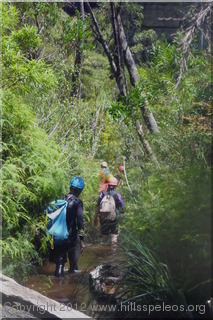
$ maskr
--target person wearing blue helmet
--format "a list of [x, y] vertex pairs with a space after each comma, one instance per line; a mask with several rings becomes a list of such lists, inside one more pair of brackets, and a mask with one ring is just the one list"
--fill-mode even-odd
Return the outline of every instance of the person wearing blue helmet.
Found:
[[52, 253], [52, 259], [50, 259], [56, 263], [55, 277], [56, 275], [58, 277], [63, 276], [64, 270], [64, 266], [67, 261], [67, 256], [68, 254], [69, 264], [70, 264], [69, 271], [70, 273], [74, 273], [78, 272], [78, 263], [80, 255], [84, 248], [83, 239], [84, 241], [84, 227], [83, 216], [84, 218], [83, 209], [83, 202], [78, 198], [85, 186], [84, 180], [81, 177], [77, 176], [70, 181], [70, 192], [64, 197], [67, 202], [66, 217], [67, 228], [69, 233], [69, 236], [65, 244], [57, 245], [54, 249]]
[[[71, 187], [73, 191], [81, 192], [84, 189], [85, 185], [84, 180], [80, 177], [76, 176], [78, 177], [74, 177], [70, 182], [70, 187]], [[77, 190], [74, 190], [75, 189]]]

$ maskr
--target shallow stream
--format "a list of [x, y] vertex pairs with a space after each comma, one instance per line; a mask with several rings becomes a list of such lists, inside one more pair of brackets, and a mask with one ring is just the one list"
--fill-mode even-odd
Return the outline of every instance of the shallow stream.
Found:
[[98, 309], [95, 307], [106, 304], [104, 301], [99, 301], [98, 297], [93, 295], [89, 286], [89, 272], [99, 265], [102, 264], [120, 265], [122, 259], [122, 255], [118, 245], [112, 246], [100, 243], [95, 245], [86, 244], [84, 251], [81, 255], [79, 262], [79, 268], [82, 272], [75, 274], [68, 274], [69, 263], [67, 262], [65, 266], [65, 272], [64, 277], [58, 278], [54, 276], [55, 267], [54, 263], [45, 262], [44, 265], [37, 270], [37, 275], [30, 276], [24, 285], [27, 287], [37, 291], [46, 296], [59, 302], [63, 305], [67, 305], [68, 308], [78, 310], [92, 317], [96, 317], [97, 312], [94, 312], [94, 308]]

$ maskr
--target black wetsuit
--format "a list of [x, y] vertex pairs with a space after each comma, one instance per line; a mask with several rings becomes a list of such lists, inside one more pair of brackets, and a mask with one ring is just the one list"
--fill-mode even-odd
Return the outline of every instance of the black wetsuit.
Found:
[[55, 244], [53, 249], [50, 254], [50, 261], [57, 263], [61, 262], [63, 263], [67, 262], [67, 253], [69, 258], [70, 266], [70, 271], [78, 270], [78, 262], [80, 254], [80, 240], [83, 240], [83, 232], [84, 228], [83, 217], [84, 216], [83, 211], [83, 205], [82, 201], [73, 195], [67, 194], [64, 199], [68, 202], [67, 206], [66, 215], [67, 228], [69, 233], [69, 238], [62, 244]]

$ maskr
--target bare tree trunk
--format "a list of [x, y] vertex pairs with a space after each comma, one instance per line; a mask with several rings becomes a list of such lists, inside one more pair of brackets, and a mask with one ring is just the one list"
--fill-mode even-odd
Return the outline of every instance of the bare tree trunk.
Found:
[[[124, 57], [124, 60], [128, 70], [132, 86], [135, 86], [136, 82], [140, 79], [137, 69], [136, 65], [130, 50], [126, 37], [122, 23], [120, 15], [118, 11], [116, 11], [116, 15], [118, 24], [118, 28], [120, 41], [120, 45], [121, 45]], [[147, 108], [148, 103], [146, 97], [145, 97], [145, 101], [146, 101], [142, 107], [141, 108], [141, 112], [144, 120], [147, 126], [147, 127], [151, 133], [156, 133], [159, 131], [158, 128], [157, 123], [152, 113]], [[145, 92], [141, 94], [145, 96], [145, 94]]]
[[[154, 117], [151, 111], [148, 111], [147, 107], [148, 103], [146, 96], [144, 98], [145, 100], [144, 105], [140, 107], [140, 110], [143, 118], [145, 122], [147, 127], [151, 133], [158, 133], [159, 131], [158, 126]], [[143, 95], [145, 94], [141, 93], [141, 97], [143, 97]]]
[[113, 74], [115, 74], [117, 70], [115, 63], [111, 55], [110, 50], [107, 45], [102, 35], [97, 21], [92, 10], [88, 1], [86, 1], [85, 4], [86, 4], [89, 11], [90, 15], [92, 19], [93, 25], [94, 25], [93, 32], [97, 40], [102, 46], [107, 57], [109, 61]]
[[152, 149], [149, 143], [145, 138], [144, 132], [143, 131], [142, 124], [138, 121], [137, 120], [136, 125], [139, 138], [142, 143], [143, 146], [146, 153], [150, 158], [154, 165], [158, 166], [158, 162], [155, 156], [152, 151]]
[[130, 78], [130, 81], [133, 87], [136, 83], [139, 79], [140, 78], [138, 73], [137, 68], [129, 47], [124, 30], [119, 12], [116, 9], [116, 15], [118, 26], [119, 33], [120, 37], [120, 42], [124, 56], [124, 60], [128, 70]]
[[[87, 6], [94, 25], [93, 32], [97, 40], [102, 46], [111, 66], [111, 70], [116, 80], [116, 82], [118, 86], [119, 91], [122, 96], [126, 96], [126, 91], [122, 75], [120, 68], [119, 55], [116, 56], [114, 60], [109, 49], [103, 37], [101, 32], [97, 21], [90, 6], [88, 0], [86, 3]], [[116, 33], [116, 28], [115, 21], [116, 20], [112, 19], [114, 26], [114, 36]], [[113, 13], [114, 8], [112, 7], [111, 8]], [[115, 37], [115, 41], [116, 43], [116, 39]], [[120, 48], [116, 49], [119, 50], [119, 49]]]
[[113, 30], [115, 45], [115, 49], [114, 58], [117, 69], [115, 76], [118, 84], [118, 86], [122, 96], [126, 96], [126, 91], [123, 79], [121, 64], [120, 43], [119, 45], [119, 42], [118, 29], [115, 11], [115, 3], [111, 1], [110, 3], [112, 15], [112, 22]]
[[[114, 60], [112, 56], [109, 48], [104, 40], [97, 22], [88, 1], [86, 1], [86, 4], [93, 22], [93, 31], [94, 35], [99, 43], [101, 44], [108, 59], [113, 73], [116, 79], [117, 84], [121, 95], [126, 96], [126, 91], [125, 86], [123, 80], [121, 69], [121, 53], [118, 51], [121, 50], [124, 58], [124, 61], [127, 67], [129, 74], [131, 83], [134, 87], [139, 78], [137, 68], [129, 47], [127, 41], [124, 30], [122, 25], [121, 18], [119, 12], [115, 8], [114, 0], [110, 3], [111, 7], [112, 14], [113, 30], [116, 48], [116, 56]], [[158, 132], [158, 127], [154, 117], [152, 113], [146, 108], [146, 104], [147, 100], [145, 98], [145, 102], [141, 109], [142, 116], [150, 132]], [[158, 164], [157, 160], [152, 151], [151, 147], [145, 137], [142, 128], [142, 124], [136, 125], [137, 129], [140, 140], [141, 141], [145, 151], [150, 157], [153, 163]]]
[[[80, 95], [80, 88], [81, 86], [80, 75], [82, 64], [82, 48], [81, 50], [83, 39], [79, 39], [79, 43], [76, 49], [76, 53], [74, 65], [74, 71], [72, 75], [72, 87], [71, 96], [76, 96], [79, 92], [79, 97]], [[84, 20], [84, 5], [83, 0], [80, 0], [80, 8], [81, 18], [83, 22]]]

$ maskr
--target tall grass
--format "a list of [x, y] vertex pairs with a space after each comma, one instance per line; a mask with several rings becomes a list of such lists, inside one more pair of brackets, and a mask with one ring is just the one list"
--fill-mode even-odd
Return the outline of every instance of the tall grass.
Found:
[[[186, 317], [192, 317], [191, 313], [186, 311], [187, 309], [187, 304], [183, 293], [174, 281], [170, 269], [168, 265], [160, 261], [156, 253], [152, 251], [142, 242], [138, 236], [133, 235], [126, 231], [125, 237], [123, 233], [121, 247], [126, 257], [127, 269], [121, 284], [123, 288], [123, 297], [126, 297], [122, 303], [128, 306], [129, 302], [134, 302], [138, 305], [143, 306], [145, 305], [155, 309], [161, 310], [161, 312], [156, 312], [159, 318], [175, 317], [179, 318]], [[144, 309], [139, 312], [132, 312], [128, 314], [128, 318], [137, 318], [154, 315], [154, 313], [150, 315], [148, 311]], [[169, 305], [171, 309], [168, 311], [163, 310], [163, 305]], [[178, 306], [179, 310], [173, 310], [174, 306]], [[181, 308], [180, 306], [185, 306]]]

